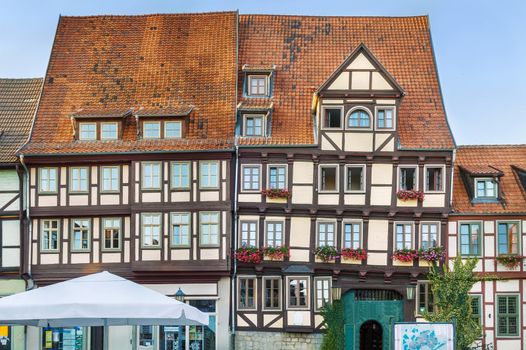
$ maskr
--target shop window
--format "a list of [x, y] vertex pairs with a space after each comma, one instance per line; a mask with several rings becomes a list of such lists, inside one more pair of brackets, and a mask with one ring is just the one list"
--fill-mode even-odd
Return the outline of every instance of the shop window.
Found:
[[139, 326], [139, 336], [138, 334], [139, 340], [139, 346], [146, 347], [150, 347], [154, 345], [154, 327], [152, 326], [148, 326], [142, 325], [144, 326]]

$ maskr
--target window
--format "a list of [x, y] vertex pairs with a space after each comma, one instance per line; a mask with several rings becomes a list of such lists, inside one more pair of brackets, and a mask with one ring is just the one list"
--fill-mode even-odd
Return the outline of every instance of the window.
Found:
[[354, 109], [350, 114], [348, 118], [348, 122], [347, 126], [350, 128], [370, 128], [370, 116], [368, 112], [363, 109]]
[[90, 219], [72, 219], [72, 251], [86, 251], [90, 249], [89, 241], [90, 239]]
[[200, 215], [200, 245], [219, 245], [219, 212], [201, 212]]
[[518, 222], [498, 222], [498, 255], [506, 255], [519, 254], [519, 226]]
[[190, 189], [190, 162], [173, 162], [171, 165], [171, 185], [172, 189]]
[[279, 221], [270, 221], [266, 223], [266, 246], [273, 247], [283, 246], [283, 241], [284, 223]]
[[339, 107], [333, 108], [325, 107], [324, 109], [323, 107], [323, 112], [324, 128], [341, 128], [341, 123], [343, 111], [343, 107]]
[[426, 167], [426, 183], [425, 190], [428, 192], [439, 192], [443, 191], [443, 167]]
[[167, 138], [181, 138], [182, 136], [182, 122], [178, 121], [168, 121], [164, 123], [164, 137]]
[[149, 347], [153, 346], [154, 342], [153, 337], [153, 326], [146, 326], [143, 325], [139, 326], [139, 346], [148, 347]]
[[256, 278], [252, 277], [239, 277], [239, 289], [238, 310], [255, 310], [256, 308], [255, 298], [256, 288]]
[[519, 323], [519, 297], [516, 295], [497, 295], [497, 336], [518, 336], [520, 324]]
[[267, 76], [261, 75], [250, 75], [248, 78], [249, 82], [248, 93], [251, 96], [266, 96], [268, 95], [267, 84]]
[[417, 168], [415, 167], [400, 167], [399, 170], [399, 189], [401, 190], [412, 191], [417, 190]]
[[104, 218], [103, 221], [104, 245], [103, 248], [105, 250], [120, 250], [121, 224], [121, 218]]
[[480, 295], [470, 295], [471, 299], [472, 315], [479, 325], [482, 325], [482, 304], [481, 302], [482, 300]]
[[315, 310], [320, 311], [326, 304], [330, 303], [331, 278], [315, 278]]
[[57, 192], [57, 175], [58, 171], [57, 168], [39, 168], [39, 192], [44, 193], [52, 193]]
[[320, 191], [326, 191], [324, 192], [334, 191], [338, 191], [338, 165], [320, 165]]
[[476, 198], [489, 199], [494, 199], [498, 197], [498, 185], [496, 181], [492, 179], [477, 179], [476, 178], [475, 183], [476, 189], [475, 187]]
[[258, 166], [246, 165], [242, 167], [242, 191], [260, 191], [260, 167]]
[[281, 309], [281, 278], [277, 277], [263, 277], [264, 289], [264, 301], [263, 305], [265, 310], [277, 310]]
[[161, 214], [142, 214], [142, 248], [156, 248], [161, 247]]
[[143, 122], [143, 138], [148, 139], [159, 139], [161, 135], [160, 134], [160, 122]]
[[269, 178], [268, 183], [268, 187], [271, 189], [286, 189], [286, 166], [280, 165], [270, 165], [269, 168], [269, 172], [268, 176]]
[[461, 255], [468, 256], [480, 256], [481, 252], [481, 223], [461, 223], [460, 226], [460, 251]]
[[400, 223], [396, 224], [396, 244], [395, 249], [412, 249], [412, 242], [413, 224], [411, 223]]
[[288, 308], [308, 308], [308, 289], [309, 289], [307, 277], [287, 277], [288, 297]]
[[258, 224], [257, 221], [241, 221], [240, 226], [241, 224], [241, 240], [240, 245], [242, 246], [253, 247], [257, 246], [257, 228]]
[[335, 225], [334, 223], [324, 222], [319, 222], [318, 225], [318, 247], [329, 246], [335, 246]]
[[173, 213], [171, 216], [171, 223], [172, 227], [171, 234], [171, 246], [190, 246], [190, 213]]
[[377, 128], [380, 129], [393, 129], [394, 127], [394, 108], [379, 108], [376, 110], [377, 120]]
[[95, 123], [79, 123], [79, 140], [96, 140], [97, 138], [97, 124]]
[[114, 140], [118, 139], [118, 124], [116, 123], [102, 123], [101, 126], [101, 140]]
[[151, 162], [143, 162], [142, 165], [142, 189], [160, 189], [161, 185], [161, 163]]
[[256, 115], [250, 116], [245, 115], [245, 131], [244, 136], [250, 137], [263, 136], [265, 131], [264, 124], [264, 116], [260, 115]]
[[218, 178], [219, 168], [219, 163], [214, 161], [209, 161], [205, 162], [200, 162], [200, 188], [218, 188], [219, 184]]
[[59, 241], [60, 237], [59, 230], [59, 220], [50, 220], [46, 219], [41, 221], [41, 251], [59, 251]]
[[438, 246], [439, 223], [422, 223], [420, 229], [421, 233], [420, 238], [420, 244], [422, 249], [426, 249]]
[[75, 167], [70, 169], [70, 192], [88, 192], [88, 168], [84, 167]]
[[102, 185], [101, 192], [120, 192], [120, 168], [117, 166], [101, 166], [102, 180]]
[[417, 314], [421, 315], [422, 314], [427, 311], [427, 312], [432, 313], [434, 310], [434, 299], [432, 291], [431, 284], [427, 282], [419, 282], [417, 285]]
[[344, 223], [343, 244], [343, 248], [352, 248], [354, 249], [361, 248], [361, 231], [362, 225], [358, 222], [351, 222], [347, 223]]
[[360, 166], [356, 166], [347, 166], [347, 191], [358, 192], [364, 192], [364, 173], [365, 167], [361, 165]]

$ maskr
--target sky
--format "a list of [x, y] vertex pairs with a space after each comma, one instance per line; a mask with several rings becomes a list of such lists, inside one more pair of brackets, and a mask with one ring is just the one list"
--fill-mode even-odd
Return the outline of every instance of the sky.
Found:
[[255, 13], [311, 15], [384, 16], [400, 16], [429, 15], [433, 41], [448, 119], [455, 137], [457, 144], [504, 144], [517, 143], [526, 144], [526, 115], [524, 101], [526, 97], [526, 19], [526, 1], [522, 0], [344, 0], [233, 0], [226, 1], [208, 0], [204, 1], [184, 0], [0, 0], [0, 78], [44, 77], [59, 15], [136, 14], [194, 12], [237, 10], [242, 14]]

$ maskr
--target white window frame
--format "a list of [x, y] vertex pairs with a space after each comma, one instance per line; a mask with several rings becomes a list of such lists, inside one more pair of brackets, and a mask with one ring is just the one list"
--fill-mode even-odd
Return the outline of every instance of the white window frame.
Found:
[[[188, 161], [175, 161], [170, 163], [170, 183], [171, 189], [180, 190], [189, 190], [191, 186], [192, 180], [192, 162]], [[176, 165], [180, 165], [180, 166], [186, 165], [188, 169], [188, 172], [187, 176], [188, 180], [188, 185], [183, 187], [182, 183], [183, 175], [182, 168], [181, 166], [181, 171], [177, 174], [176, 175], [175, 168]], [[180, 181], [181, 185], [176, 185], [175, 177], [180, 177]]]
[[[142, 122], [143, 134], [143, 139], [160, 139], [161, 137], [161, 122], [159, 121], [144, 121]], [[147, 129], [146, 125], [156, 125], [154, 124], [158, 125], [158, 135], [154, 136], [148, 136], [147, 133]]]
[[[97, 140], [98, 129], [97, 124], [96, 122], [80, 122], [78, 125], [79, 134], [78, 138], [82, 141], [92, 141]], [[90, 137], [86, 138], [82, 137], [82, 126], [93, 126], [95, 127], [94, 136], [93, 138]]]
[[[339, 191], [339, 184], [340, 180], [339, 177], [340, 169], [339, 164], [334, 164], [330, 163], [332, 164], [319, 164], [318, 167], [318, 192], [321, 193], [338, 193]], [[334, 190], [323, 190], [322, 187], [322, 169], [325, 168], [330, 168], [328, 167], [336, 168], [336, 177], [335, 181], [336, 187]]]
[[[436, 247], [440, 247], [441, 243], [441, 223], [438, 221], [421, 221], [419, 225], [419, 245], [423, 250], [422, 244], [423, 240], [422, 239], [423, 232], [422, 227], [425, 225], [436, 225], [437, 227], [437, 242], [435, 246]], [[432, 247], [427, 247], [430, 248]]]
[[328, 300], [326, 304], [330, 304], [332, 301], [332, 289], [331, 291], [332, 285], [332, 278], [329, 276], [320, 276], [318, 277], [314, 277], [314, 311], [318, 312], [322, 310], [323, 306], [319, 307], [318, 304], [319, 291], [318, 286], [318, 282], [321, 281], [328, 281]]
[[[441, 164], [427, 164], [425, 165], [424, 166], [424, 192], [427, 193], [445, 193], [446, 181], [446, 169], [445, 165]], [[442, 170], [442, 189], [438, 191], [432, 190], [428, 190], [427, 187], [428, 180], [427, 175], [428, 177], [427, 169], [429, 168], [441, 168]]]
[[[262, 309], [266, 311], [270, 311], [275, 312], [282, 311], [283, 307], [283, 301], [282, 303], [283, 297], [283, 280], [281, 276], [264, 276], [262, 279]], [[266, 307], [265, 302], [266, 280], [278, 280], [279, 291], [278, 302], [279, 306], [277, 308], [275, 307]]]
[[333, 227], [333, 245], [328, 245], [336, 248], [337, 244], [337, 240], [338, 232], [337, 222], [332, 220], [320, 219], [322, 220], [317, 220], [316, 225], [316, 247], [321, 247], [326, 246], [325, 244], [321, 245], [320, 244], [320, 225], [326, 225], [331, 224]]
[[[221, 211], [203, 211], [199, 213], [199, 247], [219, 247], [221, 239]], [[217, 243], [211, 243], [212, 240], [210, 239], [212, 236], [209, 230], [208, 234], [209, 238], [209, 243], [203, 243], [203, 225], [207, 225], [209, 226], [213, 225], [217, 225]], [[217, 222], [209, 221], [204, 221], [203, 218], [204, 215], [209, 215], [210, 217], [213, 215], [217, 215]]]
[[[366, 192], [366, 165], [364, 164], [346, 164], [345, 167], [345, 173], [344, 171], [345, 179], [345, 192], [350, 193], [357, 193], [362, 194]], [[352, 190], [348, 188], [348, 173], [350, 168], [362, 168], [362, 189], [360, 190]]]
[[[192, 232], [192, 214], [189, 212], [170, 212], [170, 229], [169, 233], [170, 235], [170, 247], [175, 248], [187, 248], [191, 246]], [[183, 226], [187, 226], [187, 244], [180, 243], [182, 244], [175, 244], [174, 239], [174, 233], [173, 229], [175, 225]], [[181, 218], [186, 217], [187, 219], [187, 223], [182, 222], [175, 222], [177, 217]], [[180, 230], [181, 242], [183, 237], [182, 230]]]
[[[248, 96], [259, 97], [268, 97], [269, 95], [269, 76], [264, 74], [248, 74], [247, 84], [248, 82], [247, 90], [247, 94]], [[254, 79], [263, 79], [264, 81], [264, 90], [265, 88], [264, 94], [257, 93], [253, 93], [252, 90], [252, 80]]]
[[[375, 130], [380, 131], [392, 131], [396, 130], [397, 115], [397, 111], [396, 106], [392, 105], [376, 105], [374, 110], [375, 116], [374, 122]], [[388, 109], [392, 110], [393, 118], [393, 123], [391, 128], [382, 128], [378, 127], [378, 122], [379, 110], [386, 110]]]
[[[262, 182], [262, 168], [260, 164], [242, 164], [241, 167], [241, 185], [240, 183], [241, 192], [246, 193], [257, 193], [261, 192]], [[245, 176], [244, 169], [248, 167], [249, 168], [258, 168], [258, 188], [256, 189], [245, 189], [244, 185], [245, 183], [244, 178]]]
[[[267, 219], [269, 220], [265, 220], [265, 227], [264, 225], [265, 233], [264, 242], [265, 246], [276, 247], [285, 245], [285, 232], [286, 230], [285, 221], [277, 219], [276, 220], [272, 219]], [[269, 242], [269, 232], [268, 228], [269, 224], [274, 224], [272, 225], [281, 224], [282, 231], [281, 232], [281, 244], [279, 245], [270, 245]], [[273, 240], [276, 241], [275, 232], [274, 230], [274, 236]]]
[[[359, 224], [360, 228], [359, 240], [359, 244], [358, 248], [363, 248], [363, 232], [364, 228], [363, 221], [361, 220], [343, 220], [342, 223], [342, 232], [341, 247], [342, 249], [347, 248], [353, 248], [351, 247], [346, 247], [345, 244], [346, 242], [345, 237], [346, 233], [345, 230], [345, 226], [348, 224], [352, 225]], [[351, 238], [351, 244], [352, 242], [352, 236]]]
[[[55, 253], [60, 251], [61, 239], [61, 220], [59, 219], [41, 219], [40, 222], [40, 252], [46, 253], [48, 252]], [[57, 222], [56, 235], [57, 233], [57, 248], [55, 249], [51, 248], [51, 234], [53, 230], [54, 229], [49, 228], [48, 238], [49, 248], [44, 248], [44, 222], [47, 222], [46, 221], [51, 223], [52, 222]]]
[[[255, 219], [240, 219], [239, 224], [239, 245], [243, 247], [243, 224], [255, 224], [255, 236], [253, 239], [255, 244], [247, 244], [246, 246], [249, 247], [257, 247], [258, 245], [259, 239], [258, 241], [259, 235], [259, 220]], [[247, 235], [247, 239], [248, 243], [252, 240], [249, 234], [250, 232], [250, 228]]]
[[415, 188], [412, 190], [415, 191], [419, 190], [419, 166], [417, 165], [409, 165], [403, 164], [405, 165], [399, 165], [397, 171], [398, 172], [397, 177], [397, 190], [400, 191], [404, 189], [401, 189], [401, 173], [402, 169], [415, 169]]
[[[72, 193], [87, 193], [89, 192], [90, 182], [90, 168], [81, 166], [82, 167], [70, 167], [69, 170], [69, 192]], [[75, 169], [77, 171], [79, 176], [76, 180], [78, 181], [79, 188], [74, 190], [73, 186], [74, 176]], [[83, 171], [85, 171], [86, 177], [84, 180], [81, 175]], [[82, 183], [85, 182], [86, 189], [82, 189]]]
[[[164, 138], [167, 139], [177, 139], [182, 138], [183, 132], [182, 127], [183, 129], [183, 125], [182, 121], [165, 121], [163, 124]], [[178, 124], [179, 126], [179, 134], [176, 136], [168, 136], [168, 126], [171, 124]]]
[[[265, 114], [243, 114], [243, 136], [246, 137], [265, 137], [266, 135], [266, 118]], [[249, 118], [260, 118], [261, 120], [261, 134], [259, 135], [255, 134], [251, 135], [248, 135], [247, 130], [247, 119]]]
[[[141, 213], [141, 249], [162, 249], [163, 233], [163, 214], [158, 212], [153, 213]], [[152, 217], [152, 221], [155, 216], [159, 216], [159, 224], [157, 225], [152, 223], [148, 225], [152, 230], [151, 236], [151, 240], [152, 244], [147, 246], [145, 243], [145, 233], [146, 229], [145, 218], [148, 216]], [[159, 227], [158, 245], [153, 243], [154, 239], [153, 228], [157, 226]]]
[[[237, 279], [237, 309], [240, 311], [255, 311], [259, 308], [257, 308], [258, 304], [258, 280], [256, 276], [252, 275], [239, 275]], [[253, 307], [241, 307], [241, 292], [240, 294], [241, 289], [241, 285], [240, 280], [243, 279], [252, 279], [254, 282], [253, 290], [254, 288], [254, 294], [253, 298], [254, 300], [253, 305], [254, 303]]]
[[[153, 161], [155, 162], [141, 162], [141, 189], [144, 190], [160, 190], [162, 185], [163, 179], [163, 167], [161, 162], [157, 162]], [[150, 176], [152, 185], [150, 186], [146, 186], [145, 175], [146, 175], [145, 168], [148, 166], [152, 166]], [[157, 186], [156, 187], [154, 183], [153, 166], [157, 166], [159, 169], [159, 182]]]
[[[71, 244], [71, 251], [74, 252], [88, 252], [91, 250], [91, 246], [92, 226], [91, 219], [87, 218], [71, 218], [70, 221], [71, 230], [70, 234]], [[88, 244], [87, 248], [75, 248], [75, 231], [74, 222], [77, 221], [86, 221], [87, 223], [87, 242]], [[80, 242], [82, 246], [82, 235]]]
[[[394, 233], [393, 241], [393, 245], [394, 243], [393, 249], [396, 250], [400, 248], [397, 248], [397, 225], [411, 225], [411, 246], [408, 248], [404, 247], [399, 249], [415, 249], [415, 223], [412, 221], [395, 221], [393, 224], [393, 235]], [[405, 231], [403, 234], [405, 235]]]
[[[310, 310], [311, 286], [310, 276], [300, 275], [294, 275], [292, 276], [286, 276], [286, 283], [285, 287], [286, 297], [286, 310]], [[306, 280], [307, 283], [306, 288], [307, 294], [305, 298], [306, 300], [306, 306], [290, 306], [290, 280]]]
[[288, 164], [274, 163], [272, 164], [268, 164], [267, 167], [267, 182], [266, 180], [267, 189], [271, 189], [270, 184], [270, 172], [271, 168], [283, 168], [284, 170], [284, 185], [283, 189], [278, 187], [277, 189], [282, 189], [287, 190], [288, 188]]
[[[321, 108], [321, 119], [320, 123], [322, 131], [323, 130], [342, 130], [344, 129], [344, 125], [346, 121], [345, 119], [344, 106], [340, 105], [336, 105], [324, 104]], [[325, 125], [326, 118], [325, 117], [325, 110], [328, 109], [340, 109], [341, 111], [340, 127], [330, 127]]]
[[[101, 166], [100, 169], [100, 192], [103, 193], [120, 193], [120, 188], [121, 184], [120, 173], [121, 171], [120, 166]], [[110, 172], [109, 182], [110, 184], [110, 189], [105, 188], [105, 170], [109, 170]], [[113, 188], [113, 173], [115, 169], [117, 178], [116, 176], [117, 183], [116, 188]]]
[[[123, 221], [121, 217], [102, 217], [101, 220], [102, 229], [101, 232], [102, 239], [103, 241], [101, 245], [101, 251], [121, 251], [122, 247], [122, 242], [123, 230], [122, 223]], [[115, 229], [118, 229], [118, 238], [119, 246], [114, 248], [113, 244], [113, 235], [110, 241], [112, 247], [108, 248], [106, 246], [106, 237], [105, 230], [107, 229], [112, 230], [112, 234]], [[111, 225], [106, 225], [106, 221], [111, 221]], [[112, 225], [116, 222], [118, 222], [118, 226]]]
[[[38, 169], [39, 186], [38, 190], [39, 194], [54, 194], [58, 193], [59, 173], [58, 168], [56, 167], [42, 167]], [[47, 184], [47, 188], [45, 191], [43, 188], [43, 178], [42, 173], [43, 169], [47, 171], [47, 180], [46, 178]], [[51, 180], [50, 181], [51, 175], [50, 177], [52, 170], [54, 173], [54, 188], [52, 189], [50, 188]]]
[[[373, 130], [374, 117], [371, 111], [368, 107], [362, 106], [354, 106], [348, 110], [346, 114], [345, 113], [344, 124], [345, 130]], [[367, 127], [359, 127], [349, 126], [349, 122], [351, 114], [357, 110], [362, 110], [366, 112], [368, 114], [369, 118], [369, 126]]]
[[[474, 198], [484, 200], [495, 200], [499, 199], [499, 190], [500, 182], [494, 178], [488, 177], [478, 177], [474, 179]], [[478, 182], [482, 182], [481, 181], [485, 182], [490, 181], [494, 182], [494, 188], [495, 196], [487, 196], [479, 197], [478, 194], [477, 186]]]
[[[221, 171], [220, 162], [218, 161], [200, 161], [199, 164], [199, 185], [200, 189], [218, 189], [221, 181]], [[211, 167], [214, 164], [217, 168], [216, 176], [217, 180], [217, 184], [211, 184], [210, 177], [212, 176]], [[207, 164], [209, 169], [208, 174], [204, 174], [203, 171], [203, 167], [206, 163]], [[203, 184], [203, 180], [206, 176], [208, 178], [207, 183], [206, 185]]]
[[[119, 124], [116, 122], [102, 122], [100, 125], [100, 139], [103, 140], [115, 140], [119, 139]], [[115, 127], [115, 133], [114, 137], [104, 137], [104, 126], [108, 126], [109, 125], [114, 125]]]

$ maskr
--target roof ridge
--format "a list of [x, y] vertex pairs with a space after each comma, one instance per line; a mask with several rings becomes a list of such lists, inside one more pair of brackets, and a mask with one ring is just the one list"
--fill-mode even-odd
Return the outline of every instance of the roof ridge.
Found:
[[112, 18], [116, 17], [119, 18], [142, 17], [147, 17], [178, 16], [203, 15], [226, 14], [236, 14], [236, 11], [232, 10], [233, 11], [221, 11], [199, 12], [192, 12], [170, 13], [161, 13], [139, 14], [105, 14], [95, 15], [75, 16], [61, 15], [61, 18], [70, 19], [78, 19], [101, 18]]
[[0, 81], [37, 81], [43, 81], [44, 78], [42, 77], [23, 78], [1, 78], [0, 76]]
[[480, 145], [457, 145], [457, 148], [506, 148], [519, 148], [526, 147], [526, 144], [482, 144]]
[[353, 15], [316, 15], [294, 14], [275, 14], [253, 13], [239, 13], [240, 17], [247, 16], [259, 16], [264, 17], [262, 16], [275, 17], [292, 17], [315, 18], [358, 18], [375, 19], [373, 18], [380, 19], [400, 19], [423, 18], [429, 18], [428, 14], [423, 15], [403, 16], [383, 16]]

